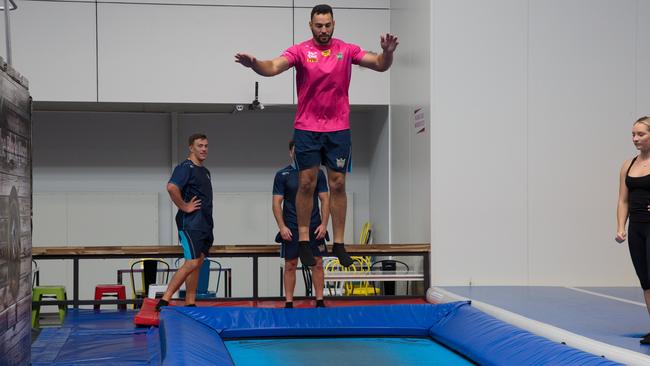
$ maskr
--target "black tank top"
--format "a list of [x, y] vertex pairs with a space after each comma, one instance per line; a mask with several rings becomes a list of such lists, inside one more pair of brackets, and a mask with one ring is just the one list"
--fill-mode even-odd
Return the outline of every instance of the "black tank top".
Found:
[[637, 157], [635, 157], [632, 161], [626, 173], [625, 184], [628, 189], [629, 219], [630, 222], [650, 222], [650, 212], [648, 209], [648, 205], [650, 205], [650, 175], [639, 177], [630, 177], [629, 172]]

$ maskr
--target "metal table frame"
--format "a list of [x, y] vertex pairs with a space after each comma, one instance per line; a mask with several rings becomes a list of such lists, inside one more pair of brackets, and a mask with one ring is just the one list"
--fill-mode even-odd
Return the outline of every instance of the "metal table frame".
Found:
[[[85, 259], [143, 258], [141, 257], [164, 258], [183, 257], [182, 247], [169, 245], [161, 246], [133, 246], [103, 246], [81, 247], [32, 247], [32, 258], [38, 260], [45, 260], [64, 259], [73, 261], [73, 294], [72, 301], [61, 301], [67, 303], [71, 303], [75, 309], [80, 305], [138, 303], [142, 300], [79, 300], [79, 261]], [[372, 245], [346, 245], [347, 250], [351, 255], [366, 256], [418, 256], [423, 258], [424, 289], [430, 287], [430, 244], [374, 244]], [[279, 245], [214, 245], [210, 251], [210, 257], [217, 258], [251, 258], [253, 275], [253, 295], [252, 300], [259, 300], [259, 258], [279, 257], [280, 249]], [[57, 304], [53, 300], [48, 304]]]

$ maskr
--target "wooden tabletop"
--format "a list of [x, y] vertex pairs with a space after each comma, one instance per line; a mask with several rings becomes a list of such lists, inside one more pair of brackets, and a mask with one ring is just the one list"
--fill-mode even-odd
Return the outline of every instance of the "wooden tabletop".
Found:
[[[32, 254], [34, 258], [63, 257], [93, 257], [97, 258], [147, 256], [182, 256], [184, 250], [178, 245], [165, 245], [161, 246], [145, 245], [134, 245], [132, 246], [42, 246], [32, 248]], [[431, 244], [425, 243], [423, 244], [377, 244], [367, 245], [351, 244], [345, 246], [350, 254], [362, 253], [367, 254], [392, 254], [399, 253], [408, 254], [429, 253]], [[216, 256], [236, 256], [259, 255], [266, 256], [279, 255], [280, 249], [279, 243], [269, 245], [215, 245], [210, 249], [210, 253]]]

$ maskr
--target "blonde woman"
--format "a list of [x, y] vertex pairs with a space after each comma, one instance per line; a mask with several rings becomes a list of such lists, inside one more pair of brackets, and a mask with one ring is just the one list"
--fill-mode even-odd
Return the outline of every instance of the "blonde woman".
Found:
[[[620, 179], [619, 196], [617, 210], [617, 232], [615, 240], [620, 244], [627, 239], [632, 262], [644, 293], [645, 302], [650, 314], [650, 117], [645, 116], [638, 119], [633, 125], [632, 134], [633, 143], [639, 152], [638, 156], [624, 162], [620, 172]], [[639, 343], [643, 344], [650, 344], [650, 333], [647, 333]], [[627, 233], [625, 225], [629, 217], [629, 223]]]

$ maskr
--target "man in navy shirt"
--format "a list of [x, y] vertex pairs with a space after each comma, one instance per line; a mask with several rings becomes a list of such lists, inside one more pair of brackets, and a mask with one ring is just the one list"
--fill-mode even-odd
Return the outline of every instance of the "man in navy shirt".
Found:
[[185, 306], [195, 306], [196, 294], [199, 272], [204, 260], [209, 255], [209, 250], [213, 243], [212, 190], [210, 171], [202, 165], [208, 154], [208, 143], [207, 136], [203, 134], [195, 134], [189, 137], [189, 157], [176, 166], [167, 185], [167, 190], [173, 203], [178, 207], [176, 218], [180, 244], [183, 248], [185, 261], [172, 278], [165, 293], [156, 306], [156, 311], [160, 311], [160, 306], [167, 306], [172, 296], [185, 281], [186, 289]]
[[[293, 294], [295, 286], [296, 270], [299, 253], [299, 244], [298, 223], [296, 209], [296, 196], [298, 189], [298, 171], [294, 163], [295, 155], [293, 139], [289, 144], [289, 154], [292, 164], [278, 171], [274, 178], [272, 208], [279, 230], [276, 241], [282, 243], [281, 256], [285, 259], [284, 278], [284, 285], [286, 297], [285, 307], [293, 308]], [[316, 188], [313, 197], [313, 208], [311, 214], [309, 234], [310, 238], [309, 245], [317, 263], [312, 268], [312, 280], [315, 290], [318, 307], [324, 307], [323, 297], [324, 279], [322, 260], [322, 256], [327, 254], [327, 248], [325, 244], [329, 214], [329, 195], [326, 178], [323, 171], [319, 169]], [[318, 209], [319, 199], [321, 204], [321, 213]]]

